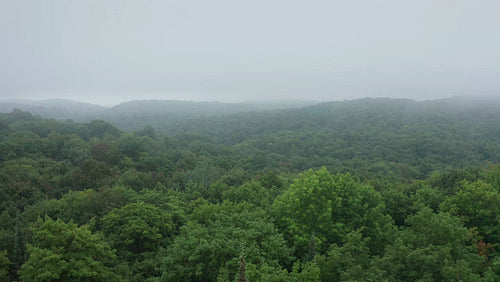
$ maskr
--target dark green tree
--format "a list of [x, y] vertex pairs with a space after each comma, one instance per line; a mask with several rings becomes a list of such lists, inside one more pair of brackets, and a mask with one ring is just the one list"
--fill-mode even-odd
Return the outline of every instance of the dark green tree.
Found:
[[101, 228], [107, 239], [117, 251], [117, 255], [121, 261], [128, 263], [131, 271], [136, 280], [143, 280], [147, 278], [159, 275], [157, 271], [159, 263], [155, 256], [161, 248], [166, 248], [172, 235], [174, 226], [171, 215], [165, 211], [153, 205], [142, 202], [135, 202], [113, 210], [105, 216], [101, 218], [100, 223]]
[[500, 243], [500, 189], [480, 180], [472, 183], [463, 183], [462, 188], [454, 196], [447, 199], [441, 206], [442, 210], [447, 211], [454, 215], [457, 215], [463, 221], [465, 226], [469, 228], [477, 228], [481, 237], [486, 243], [496, 244]]
[[440, 281], [479, 281], [485, 273], [491, 271], [483, 268], [485, 262], [484, 258], [478, 255], [469, 231], [462, 224], [459, 219], [446, 213], [435, 214], [430, 208], [426, 207], [409, 217], [406, 222], [407, 227], [401, 230], [397, 239], [387, 247], [385, 254], [376, 263], [378, 268], [386, 272], [386, 279], [401, 281], [415, 281], [419, 280]]
[[8, 277], [9, 271], [9, 269], [11, 265], [11, 263], [7, 255], [7, 251], [3, 250], [5, 251], [0, 251], [0, 281], [9, 281], [9, 275]]
[[237, 278], [241, 253], [244, 249], [246, 266], [253, 265], [262, 271], [271, 272], [278, 270], [290, 263], [290, 251], [285, 242], [263, 210], [247, 203], [235, 204], [225, 201], [222, 205], [202, 204], [195, 210], [192, 216], [192, 220], [182, 227], [180, 235], [175, 238], [173, 244], [168, 248], [166, 256], [163, 260], [162, 271], [162, 281], [214, 281], [223, 274], [226, 276], [222, 279], [232, 281]]

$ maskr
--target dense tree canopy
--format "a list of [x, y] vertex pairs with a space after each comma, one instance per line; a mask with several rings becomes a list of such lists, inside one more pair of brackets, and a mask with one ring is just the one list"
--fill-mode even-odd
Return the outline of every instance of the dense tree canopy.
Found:
[[150, 120], [147, 114], [125, 117], [117, 124], [130, 131], [126, 132], [103, 120], [81, 123], [43, 119], [18, 110], [0, 116], [0, 280], [25, 281], [233, 281], [244, 276], [249, 281], [498, 281], [500, 274], [500, 113], [497, 106], [445, 101], [416, 102], [407, 100], [364, 99], [352, 101], [325, 103], [299, 109], [224, 114], [201, 117], [197, 115], [169, 120]]

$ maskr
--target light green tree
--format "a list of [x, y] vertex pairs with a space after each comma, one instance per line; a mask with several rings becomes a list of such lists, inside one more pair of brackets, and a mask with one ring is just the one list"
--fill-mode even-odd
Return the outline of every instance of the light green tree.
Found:
[[329, 246], [334, 243], [343, 243], [347, 233], [362, 227], [363, 236], [371, 237], [370, 246], [370, 251], [381, 253], [391, 238], [390, 234], [395, 230], [390, 216], [384, 215], [384, 206], [380, 194], [370, 186], [361, 184], [348, 174], [331, 175], [325, 167], [318, 170], [309, 170], [302, 174], [291, 184], [290, 188], [281, 195], [274, 201], [273, 209], [278, 221], [279, 226], [284, 230], [288, 240], [294, 245], [298, 258], [306, 259], [313, 233], [318, 253], [324, 253]]
[[23, 264], [20, 270], [20, 276], [23, 281], [121, 281], [120, 276], [112, 270], [116, 265], [116, 257], [114, 252], [111, 248], [101, 236], [92, 233], [86, 225], [79, 227], [73, 223], [65, 223], [61, 220], [54, 221], [47, 216], [43, 222], [40, 218], [33, 226], [33, 234], [31, 242], [28, 246], [29, 259]]

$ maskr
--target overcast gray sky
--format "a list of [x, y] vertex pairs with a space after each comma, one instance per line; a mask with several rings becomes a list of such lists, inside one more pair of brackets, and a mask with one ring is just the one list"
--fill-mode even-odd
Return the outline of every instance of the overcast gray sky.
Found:
[[373, 96], [425, 99], [459, 95], [500, 94], [500, 0], [345, 0], [341, 1], [291, 0], [210, 0], [149, 1], [113, 0], [0, 0], [0, 98], [66, 98], [108, 105], [131, 99], [166, 99], [235, 101], [291, 99], [336, 100]]

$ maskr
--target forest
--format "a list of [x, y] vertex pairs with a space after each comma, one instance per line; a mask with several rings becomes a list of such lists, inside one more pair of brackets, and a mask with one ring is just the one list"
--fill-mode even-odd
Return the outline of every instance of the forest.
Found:
[[187, 112], [150, 111], [143, 109], [135, 112], [133, 105], [118, 111], [93, 113], [94, 120], [46, 118], [18, 109], [0, 115], [0, 281], [500, 281], [500, 99], [486, 100], [461, 97], [428, 101], [370, 98], [286, 108], [245, 108], [223, 111], [209, 102]]

